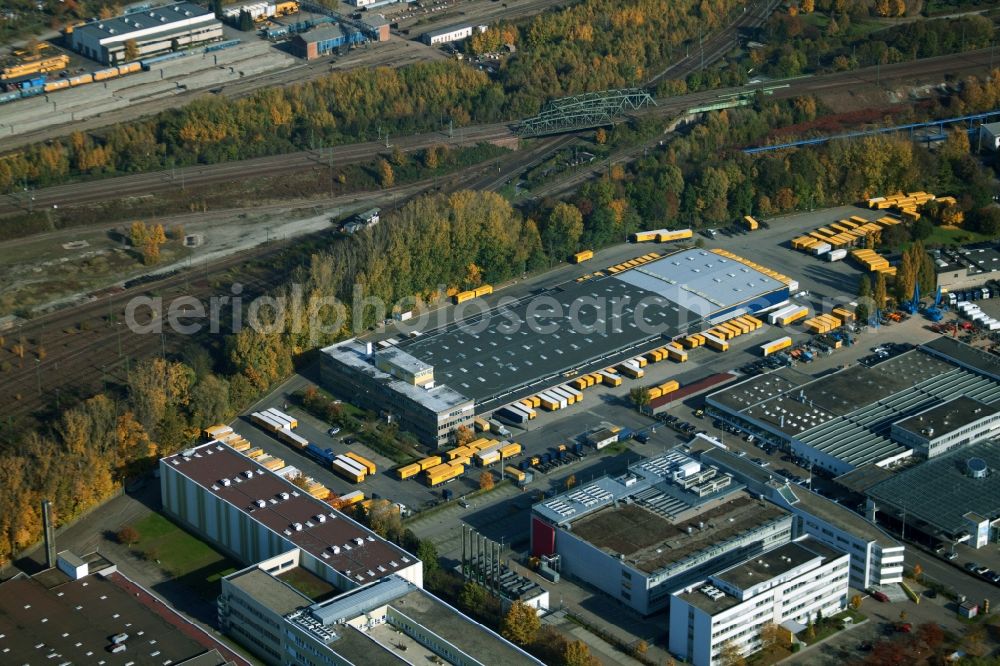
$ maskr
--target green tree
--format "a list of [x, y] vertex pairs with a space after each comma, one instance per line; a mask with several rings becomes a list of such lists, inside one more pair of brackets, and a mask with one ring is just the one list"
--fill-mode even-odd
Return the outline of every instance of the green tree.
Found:
[[531, 643], [537, 634], [541, 624], [535, 608], [517, 600], [511, 606], [502, 621], [501, 632], [504, 637], [521, 646], [525, 646]]
[[225, 422], [232, 414], [230, 400], [229, 382], [225, 379], [212, 374], [207, 374], [191, 389], [190, 404], [193, 425], [202, 428], [211, 425]]
[[887, 295], [887, 289], [885, 273], [881, 272], [876, 272], [875, 283], [872, 292], [872, 298], [877, 309], [881, 310], [886, 307]]
[[863, 324], [867, 324], [871, 318], [872, 310], [872, 291], [870, 278], [867, 275], [863, 274], [859, 276], [857, 299], [858, 305], [855, 312], [857, 320]]
[[482, 615], [486, 607], [489, 594], [484, 587], [473, 581], [468, 581], [463, 586], [459, 595], [458, 602], [461, 609], [469, 613]]
[[566, 256], [576, 249], [583, 232], [583, 218], [579, 209], [572, 204], [560, 202], [552, 209], [542, 233], [542, 241], [549, 257]]
[[416, 555], [422, 561], [424, 570], [427, 574], [439, 569], [439, 557], [435, 544], [429, 540], [425, 539], [419, 542]]
[[648, 405], [651, 399], [649, 389], [645, 387], [636, 387], [631, 389], [630, 390], [629, 397], [633, 404], [639, 409]]
[[251, 14], [247, 11], [241, 9], [238, 19], [238, 29], [245, 32], [249, 32], [254, 30], [254, 22]]

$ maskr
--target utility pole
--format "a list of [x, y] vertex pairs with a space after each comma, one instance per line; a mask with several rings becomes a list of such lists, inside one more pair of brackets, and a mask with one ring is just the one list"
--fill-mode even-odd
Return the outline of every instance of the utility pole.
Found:
[[40, 360], [36, 356], [35, 360], [36, 366], [36, 373], [37, 389], [39, 397], [42, 393], [41, 389], [40, 376]]

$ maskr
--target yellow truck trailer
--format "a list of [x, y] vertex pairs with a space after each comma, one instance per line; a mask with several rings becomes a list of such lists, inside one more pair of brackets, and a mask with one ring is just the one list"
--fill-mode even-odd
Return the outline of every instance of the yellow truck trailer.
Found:
[[592, 250], [586, 250], [574, 254], [571, 258], [571, 263], [578, 264], [590, 259], [593, 258], [594, 254]]

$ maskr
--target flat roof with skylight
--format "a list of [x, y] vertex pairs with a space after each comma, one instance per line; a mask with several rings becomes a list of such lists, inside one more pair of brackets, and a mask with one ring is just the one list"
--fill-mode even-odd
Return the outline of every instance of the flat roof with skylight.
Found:
[[842, 462], [840, 473], [872, 463], [886, 464], [907, 457], [912, 451], [909, 446], [894, 441], [891, 436], [892, 425], [922, 412], [941, 415], [948, 410], [934, 409], [958, 397], [969, 399], [955, 404], [959, 407], [981, 403], [981, 409], [997, 409], [991, 406], [1000, 402], [1000, 383], [921, 348], [911, 350], [873, 366], [856, 365], [823, 377], [800, 383], [800, 372], [785, 371], [752, 378], [708, 396], [708, 404], [734, 416], [755, 423], [792, 442], [804, 445]]
[[436, 380], [481, 404], [530, 386], [531, 390], [566, 371], [597, 369], [663, 344], [663, 340], [707, 329], [716, 322], [776, 305], [788, 298], [788, 285], [739, 262], [705, 250], [683, 250], [617, 274], [571, 283], [483, 312], [475, 301], [458, 306], [472, 316], [400, 343], [399, 348], [433, 366]]
[[993, 518], [1000, 516], [1000, 442], [994, 440], [972, 445], [923, 462], [869, 488], [867, 494], [881, 511], [891, 507], [898, 514], [905, 510], [907, 524], [916, 526], [923, 524], [924, 528], [953, 538], [970, 528], [966, 514], [971, 512]]
[[316, 557], [318, 561], [335, 569], [356, 584], [364, 584], [407, 568], [417, 562], [413, 556], [378, 536], [326, 503], [312, 497], [283, 478], [258, 465], [255, 461], [222, 444], [211, 442], [162, 459], [160, 464], [169, 466], [240, 511], [250, 519], [263, 525], [293, 544]]

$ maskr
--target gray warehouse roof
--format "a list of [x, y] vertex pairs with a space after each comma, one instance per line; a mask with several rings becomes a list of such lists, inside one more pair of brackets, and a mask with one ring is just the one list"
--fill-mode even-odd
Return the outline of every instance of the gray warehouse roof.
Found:
[[188, 19], [199, 16], [215, 16], [212, 12], [194, 3], [186, 1], [155, 8], [150, 10], [89, 22], [74, 29], [74, 33], [94, 33], [96, 39], [105, 39], [111, 37], [120, 37], [137, 31], [163, 27], [169, 27], [171, 23]]
[[[1000, 442], [991, 441], [973, 445], [924, 462], [870, 488], [867, 495], [883, 508], [890, 506], [898, 513], [905, 507], [908, 524], [921, 522], [940, 532], [953, 536], [969, 529], [968, 522], [962, 517], [970, 511], [991, 518], [1000, 517]], [[981, 458], [989, 468], [985, 478], [972, 478], [967, 472], [966, 462], [972, 458]]]
[[703, 250], [685, 250], [617, 274], [562, 286], [462, 320], [412, 339], [401, 341], [398, 347], [435, 367], [435, 379], [476, 400], [479, 404], [495, 399], [510, 399], [515, 391], [548, 387], [551, 379], [569, 370], [589, 371], [610, 365], [663, 344], [663, 340], [709, 328], [708, 318], [743, 303], [767, 296], [777, 298], [787, 286], [739, 263]]
[[[989, 405], [1000, 402], [1000, 383], [965, 369], [921, 348], [912, 350], [873, 366], [857, 365], [821, 378], [803, 382], [801, 373], [785, 370], [753, 378], [709, 396], [709, 402], [766, 425], [774, 430], [854, 467], [880, 461], [905, 453], [907, 449], [888, 438], [892, 424], [934, 407], [959, 395]], [[966, 345], [956, 348], [939, 340], [934, 342], [957, 354], [963, 354], [983, 365], [987, 362], [977, 356], [978, 352]]]
[[972, 371], [986, 375], [994, 379], [1000, 380], [1000, 358], [981, 350], [949, 337], [943, 336], [922, 345], [921, 348], [936, 356], [945, 358]]
[[998, 413], [1000, 409], [977, 400], [966, 396], [958, 396], [894, 424], [894, 428], [906, 430], [918, 436], [930, 438], [936, 438]]
[[784, 288], [785, 284], [743, 264], [711, 252], [699, 249], [693, 249], [675, 253], [663, 258], [617, 274], [613, 277], [649, 292], [660, 294], [687, 309], [707, 318], [715, 312], [755, 298], [760, 294]]

